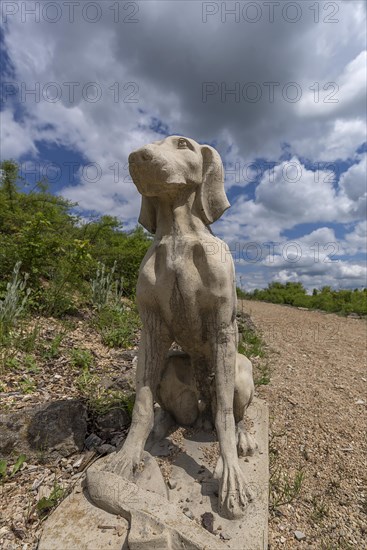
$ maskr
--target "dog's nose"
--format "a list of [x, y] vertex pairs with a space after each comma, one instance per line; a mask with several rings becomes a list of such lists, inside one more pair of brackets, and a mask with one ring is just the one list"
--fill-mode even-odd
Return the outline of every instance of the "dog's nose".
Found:
[[141, 162], [146, 161], [152, 160], [153, 156], [153, 155], [149, 150], [144, 148], [134, 152], [129, 155], [129, 159], [128, 160], [130, 164], [136, 164]]

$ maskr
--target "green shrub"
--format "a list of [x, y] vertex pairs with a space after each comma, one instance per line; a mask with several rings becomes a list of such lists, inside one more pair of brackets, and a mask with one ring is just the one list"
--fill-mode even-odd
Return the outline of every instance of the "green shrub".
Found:
[[26, 289], [28, 275], [26, 274], [23, 276], [19, 274], [21, 262], [17, 262], [13, 270], [12, 280], [7, 284], [4, 298], [0, 302], [0, 343], [9, 336], [10, 331], [15, 325], [19, 317], [23, 314], [30, 291], [30, 288]]
[[102, 342], [109, 347], [119, 348], [122, 347], [127, 348], [132, 346], [137, 332], [140, 326], [140, 321], [137, 312], [131, 308], [114, 305], [103, 307], [98, 313], [95, 322], [96, 329], [101, 333]]
[[71, 350], [70, 359], [71, 365], [76, 368], [82, 369], [84, 371], [88, 371], [92, 365], [93, 361], [93, 355], [90, 350], [82, 348], [75, 348]]

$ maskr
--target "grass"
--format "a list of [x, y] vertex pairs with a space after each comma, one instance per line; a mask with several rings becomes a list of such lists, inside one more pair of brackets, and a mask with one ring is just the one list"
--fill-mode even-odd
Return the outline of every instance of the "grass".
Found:
[[133, 308], [128, 308], [117, 305], [113, 305], [109, 306], [105, 306], [98, 311], [94, 321], [94, 325], [101, 335], [102, 343], [107, 346], [113, 348], [128, 348], [132, 346], [138, 329], [140, 328], [140, 320], [137, 311]]
[[325, 502], [322, 498], [316, 498], [314, 495], [311, 502], [313, 509], [311, 514], [311, 518], [314, 523], [321, 523], [329, 514], [329, 509]]
[[89, 370], [93, 363], [94, 357], [90, 350], [84, 348], [80, 348], [76, 347], [71, 350], [70, 355], [70, 362], [73, 367], [80, 369], [84, 371], [89, 371]]
[[270, 509], [274, 512], [278, 510], [282, 506], [292, 503], [300, 494], [304, 477], [304, 473], [302, 470], [298, 470], [293, 477], [277, 468], [272, 473], [270, 477]]
[[270, 383], [270, 370], [269, 363], [266, 358], [266, 354], [265, 343], [262, 338], [257, 332], [250, 319], [249, 316], [243, 315], [243, 320], [239, 324], [242, 331], [240, 334], [240, 341], [238, 349], [239, 353], [243, 354], [251, 360], [257, 359], [254, 370], [254, 382], [256, 386], [267, 385]]

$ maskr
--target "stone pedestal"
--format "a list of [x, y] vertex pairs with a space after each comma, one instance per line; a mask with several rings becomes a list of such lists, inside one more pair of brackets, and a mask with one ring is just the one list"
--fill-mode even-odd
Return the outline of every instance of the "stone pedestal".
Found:
[[[266, 550], [268, 537], [268, 406], [256, 398], [249, 408], [247, 416], [250, 420], [250, 432], [256, 440], [259, 448], [252, 457], [240, 458], [240, 465], [253, 495], [253, 501], [249, 504], [244, 517], [239, 520], [227, 520], [217, 514], [217, 497], [218, 483], [212, 476], [216, 461], [218, 444], [215, 440], [215, 433], [181, 428], [153, 446], [150, 452], [159, 462], [168, 486], [168, 500], [162, 476], [155, 462], [146, 454], [146, 466], [135, 484], [112, 475], [101, 472], [101, 484], [110, 484], [114, 496], [111, 503], [111, 513], [101, 510], [91, 502], [83, 481], [79, 482], [74, 491], [54, 512], [45, 524], [38, 550], [122, 550], [180, 549], [211, 550], [223, 548], [235, 550]], [[203, 514], [208, 529], [213, 524], [213, 534], [202, 527]], [[91, 467], [101, 468], [103, 459]]]

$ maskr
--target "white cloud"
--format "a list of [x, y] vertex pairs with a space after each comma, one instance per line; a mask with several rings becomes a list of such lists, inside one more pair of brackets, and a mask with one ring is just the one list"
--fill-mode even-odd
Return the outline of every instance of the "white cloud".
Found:
[[28, 154], [37, 155], [37, 149], [34, 142], [31, 129], [27, 123], [20, 123], [14, 119], [14, 113], [7, 109], [0, 113], [0, 143], [1, 141], [0, 150], [2, 159], [17, 159], [23, 155]]

